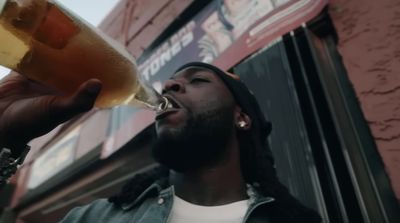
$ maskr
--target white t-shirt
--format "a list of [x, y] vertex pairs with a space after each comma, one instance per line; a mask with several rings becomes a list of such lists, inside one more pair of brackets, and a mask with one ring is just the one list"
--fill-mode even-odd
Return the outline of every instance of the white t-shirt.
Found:
[[240, 201], [224, 205], [216, 206], [202, 206], [193, 204], [183, 200], [175, 195], [172, 209], [169, 218], [169, 223], [241, 223], [245, 215], [248, 208], [248, 200]]

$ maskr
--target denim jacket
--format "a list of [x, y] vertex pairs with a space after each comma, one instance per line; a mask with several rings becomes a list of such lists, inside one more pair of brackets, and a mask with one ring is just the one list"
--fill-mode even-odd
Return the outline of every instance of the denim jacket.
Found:
[[[172, 208], [174, 193], [173, 185], [163, 189], [160, 184], [154, 183], [132, 202], [124, 205], [120, 207], [110, 202], [106, 199], [99, 199], [88, 205], [72, 209], [60, 223], [135, 223], [168, 223], [168, 219]], [[253, 189], [254, 196], [251, 196], [249, 203], [249, 207], [243, 221], [245, 223], [271, 223], [266, 210], [270, 205], [274, 203], [274, 198], [261, 196]]]

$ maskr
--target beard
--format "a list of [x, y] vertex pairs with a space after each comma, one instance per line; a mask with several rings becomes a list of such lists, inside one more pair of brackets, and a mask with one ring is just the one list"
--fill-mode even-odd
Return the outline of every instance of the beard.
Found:
[[212, 110], [196, 115], [188, 111], [189, 117], [184, 126], [177, 130], [172, 131], [159, 135], [155, 141], [152, 150], [152, 154], [154, 159], [161, 164], [173, 170], [181, 173], [206, 167], [211, 167], [222, 161], [227, 150], [227, 144], [234, 127], [233, 120], [233, 115], [232, 108], [222, 108]]

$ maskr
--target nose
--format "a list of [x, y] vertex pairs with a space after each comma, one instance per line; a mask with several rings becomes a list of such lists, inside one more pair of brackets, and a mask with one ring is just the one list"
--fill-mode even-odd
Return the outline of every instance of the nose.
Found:
[[164, 83], [164, 87], [163, 88], [162, 93], [173, 92], [181, 93], [185, 92], [185, 89], [184, 84], [178, 81], [173, 79], [169, 79]]

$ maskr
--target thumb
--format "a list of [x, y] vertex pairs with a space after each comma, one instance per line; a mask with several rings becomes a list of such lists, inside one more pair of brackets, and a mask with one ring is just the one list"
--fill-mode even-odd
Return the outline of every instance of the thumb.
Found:
[[71, 118], [80, 113], [88, 111], [93, 108], [97, 97], [99, 95], [102, 88], [102, 84], [99, 80], [95, 79], [90, 79], [81, 85], [78, 89], [74, 94], [67, 97], [55, 98], [52, 102], [49, 109], [52, 117], [58, 122], [60, 123], [70, 119]]
[[17, 101], [13, 105], [3, 116], [8, 118], [2, 118], [2, 125], [3, 135], [0, 134], [2, 143], [6, 145], [13, 145], [17, 143], [24, 144], [34, 138], [42, 135], [48, 132], [58, 125], [81, 113], [89, 110], [93, 107], [97, 97], [101, 90], [102, 84], [99, 80], [91, 79], [81, 85], [77, 91], [72, 95], [66, 97], [62, 97], [53, 95], [49, 95]]

